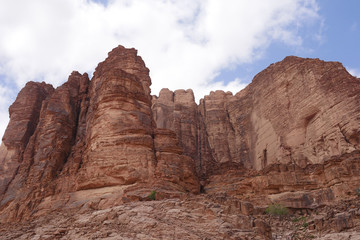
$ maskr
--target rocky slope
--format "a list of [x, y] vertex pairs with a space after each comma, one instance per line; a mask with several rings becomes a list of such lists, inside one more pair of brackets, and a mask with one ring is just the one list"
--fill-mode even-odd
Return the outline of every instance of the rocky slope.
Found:
[[150, 240], [161, 239], [244, 239], [248, 240], [259, 239], [303, 239], [342, 240], [360, 240], [360, 220], [359, 201], [354, 203], [348, 202], [341, 202], [336, 206], [319, 208], [316, 212], [297, 211], [288, 216], [271, 216], [263, 214], [263, 209], [255, 207], [249, 202], [240, 201], [224, 195], [201, 194], [197, 196], [185, 196], [181, 199], [176, 198], [157, 201], [149, 201], [131, 202], [104, 209], [99, 209], [94, 206], [90, 208], [83, 207], [78, 209], [63, 209], [38, 216], [31, 221], [16, 224], [10, 223], [3, 223], [0, 227], [0, 239], [70, 239], [105, 239], [109, 240], [124, 239], [146, 239]]
[[[257, 75], [249, 86], [235, 95], [221, 91], [212, 92], [196, 104], [192, 90], [162, 90], [158, 96], [151, 96], [149, 71], [135, 49], [129, 49], [119, 46], [111, 51], [105, 61], [99, 64], [91, 80], [84, 74], [73, 72], [66, 83], [55, 89], [49, 84], [30, 82], [24, 87], [9, 110], [10, 120], [0, 147], [0, 189], [0, 239], [89, 239], [93, 238], [122, 239], [171, 239], [175, 238], [200, 239], [280, 239], [299, 236], [303, 239], [317, 237], [325, 240], [343, 230], [343, 238], [351, 239], [359, 233], [360, 211], [358, 203], [360, 191], [360, 80], [350, 75], [340, 63], [294, 57], [287, 57], [283, 61], [273, 64]], [[277, 203], [289, 208], [292, 215], [279, 218], [264, 215], [264, 210], [270, 203]], [[10, 222], [23, 222], [17, 227]], [[297, 218], [303, 221], [299, 226]]]

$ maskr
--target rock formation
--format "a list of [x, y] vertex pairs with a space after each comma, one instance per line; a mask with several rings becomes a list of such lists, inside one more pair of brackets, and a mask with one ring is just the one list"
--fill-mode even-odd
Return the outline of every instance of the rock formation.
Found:
[[[54, 205], [58, 207], [70, 201], [87, 201], [88, 196], [102, 188], [115, 194], [101, 203], [106, 206], [121, 202], [122, 198], [117, 198], [119, 191], [125, 196], [130, 195], [137, 198], [144, 198], [153, 190], [157, 190], [160, 196], [175, 195], [184, 192], [199, 193], [199, 186], [194, 167], [194, 161], [183, 155], [174, 134], [169, 130], [156, 129], [152, 116], [149, 71], [135, 49], [127, 49], [119, 47], [110, 52], [106, 60], [98, 65], [91, 82], [86, 74], [72, 73], [66, 83], [54, 90], [50, 85], [34, 83], [27, 84], [10, 109], [10, 123], [4, 135], [1, 153], [2, 168], [0, 169], [1, 177], [1, 221], [18, 220], [29, 216], [35, 212], [46, 209]], [[124, 188], [119, 190], [119, 186], [132, 186], [124, 194]]]
[[224, 163], [245, 165], [245, 167], [260, 170], [271, 164], [288, 163], [293, 163], [304, 167], [308, 164], [322, 163], [330, 157], [352, 152], [356, 149], [360, 149], [360, 127], [359, 114], [360, 110], [359, 79], [350, 75], [340, 63], [321, 61], [317, 59], [304, 59], [296, 57], [287, 57], [281, 62], [272, 65], [257, 75], [249, 86], [235, 95], [221, 91], [212, 92], [201, 100], [199, 107], [194, 103], [192, 91], [178, 91], [172, 92], [166, 89], [162, 90], [158, 98], [153, 97], [153, 107], [154, 117], [158, 126], [169, 128], [177, 132], [179, 140], [184, 148], [187, 155], [191, 156], [204, 166], [198, 170], [217, 168]]
[[4, 194], [9, 184], [15, 176], [20, 163], [22, 162], [24, 150], [30, 138], [33, 134], [38, 123], [42, 102], [53, 90], [51, 86], [44, 83], [29, 82], [23, 90], [19, 93], [15, 103], [10, 106], [9, 111], [11, 116], [11, 120], [3, 137], [0, 154], [0, 194]]
[[[268, 204], [278, 203], [289, 208], [297, 216], [306, 211], [321, 212], [321, 216], [310, 214], [306, 223], [309, 227], [303, 234], [336, 231], [350, 230], [359, 233], [360, 211], [357, 201], [360, 195], [360, 153], [360, 80], [350, 75], [340, 63], [294, 57], [286, 57], [283, 61], [273, 64], [257, 75], [245, 89], [236, 94], [220, 91], [211, 92], [196, 104], [192, 90], [161, 90], [158, 96], [150, 96], [151, 82], [148, 69], [136, 50], [119, 46], [111, 51], [106, 60], [98, 65], [90, 81], [87, 74], [71, 73], [67, 82], [55, 89], [49, 84], [29, 82], [21, 91], [9, 110], [10, 122], [2, 140], [0, 151], [0, 223], [29, 220], [32, 224], [37, 218], [41, 224], [49, 218], [55, 221], [63, 221], [75, 212], [78, 218], [70, 220], [79, 228], [92, 219], [93, 223], [125, 226], [122, 237], [146, 239], [179, 237], [193, 239], [216, 238], [237, 239], [270, 239], [281, 234], [294, 236], [299, 229], [279, 229], [282, 219], [267, 218], [263, 213]], [[55, 237], [79, 238], [85, 236], [67, 229], [43, 234]], [[16, 230], [10, 226], [0, 229], [7, 240], [13, 237], [6, 228], [24, 232], [27, 224]], [[180, 218], [183, 226], [170, 234], [169, 223], [177, 224]], [[52, 211], [68, 217], [53, 217]], [[139, 235], [140, 229], [146, 229], [148, 235]], [[137, 209], [144, 219], [132, 214]], [[162, 201], [144, 203], [152, 198]], [[353, 209], [352, 213], [345, 213], [347, 207]], [[63, 222], [64, 228], [68, 228], [70, 224]], [[30, 237], [21, 233], [22, 238]], [[329, 213], [331, 206], [335, 212]]]

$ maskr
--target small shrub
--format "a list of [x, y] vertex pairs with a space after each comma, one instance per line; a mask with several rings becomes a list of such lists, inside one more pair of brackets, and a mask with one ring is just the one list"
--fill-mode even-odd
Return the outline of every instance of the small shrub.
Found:
[[360, 196], [360, 188], [357, 188], [356, 191], [356, 195], [359, 196]]
[[148, 196], [149, 199], [152, 200], [156, 200], [156, 191], [152, 191]]
[[293, 224], [292, 226], [293, 232], [291, 235], [291, 239], [298, 240], [308, 239], [312, 239], [315, 237], [308, 233], [308, 230], [309, 224], [307, 221], [307, 217], [305, 216], [300, 216], [292, 219]]
[[296, 217], [292, 219], [292, 222], [296, 223], [301, 221], [305, 221], [306, 223], [306, 219], [307, 220], [305, 216], [299, 216], [301, 217]]
[[265, 211], [267, 214], [279, 216], [287, 215], [289, 212], [288, 208], [286, 208], [286, 207], [279, 204], [272, 204], [268, 206]]

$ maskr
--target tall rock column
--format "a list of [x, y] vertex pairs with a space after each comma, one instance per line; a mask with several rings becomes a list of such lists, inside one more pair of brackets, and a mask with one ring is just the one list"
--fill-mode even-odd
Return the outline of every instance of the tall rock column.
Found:
[[[54, 194], [56, 185], [55, 182], [68, 158], [75, 140], [79, 109], [81, 105], [82, 95], [86, 93], [88, 82], [87, 74], [82, 75], [76, 72], [73, 72], [66, 83], [59, 87], [54, 91], [51, 86], [51, 92], [46, 99], [42, 101], [38, 117], [38, 122], [31, 137], [29, 139], [23, 154], [21, 164], [19, 164], [16, 174], [2, 197], [1, 204], [1, 208], [5, 208], [2, 216], [12, 219], [18, 219], [29, 215], [44, 198]], [[13, 124], [11, 120], [9, 126]]]
[[153, 174], [156, 161], [154, 150], [153, 127], [152, 115], [150, 105], [149, 87], [151, 83], [148, 74], [148, 70], [141, 58], [137, 54], [136, 49], [126, 49], [120, 46], [110, 52], [107, 59], [98, 65], [91, 82], [89, 91], [90, 103], [87, 115], [86, 138], [86, 146], [77, 180], [77, 189], [85, 189], [127, 184], [143, 181]]
[[18, 95], [15, 102], [9, 107], [10, 121], [3, 137], [1, 146], [0, 147], [0, 196], [4, 193], [15, 176], [19, 167], [23, 160], [23, 154], [26, 147], [38, 124], [42, 103], [54, 90], [52, 86], [44, 83], [28, 82]]
[[[177, 196], [184, 192], [200, 192], [193, 159], [183, 155], [173, 131], [156, 129], [151, 108], [150, 83], [149, 71], [135, 49], [129, 49], [119, 46], [109, 53], [108, 58], [97, 67], [93, 78], [90, 82], [87, 75], [73, 72], [66, 83], [54, 90], [49, 84], [29, 83], [22, 91], [16, 101], [10, 109], [11, 119], [0, 150], [0, 160], [3, 164], [0, 168], [0, 222], [25, 219], [35, 213], [39, 214], [59, 208], [68, 203], [106, 200], [102, 201], [103, 206], [118, 204], [127, 196], [145, 197], [155, 186], [157, 191], [163, 193], [162, 197]], [[111, 186], [116, 186], [114, 191], [108, 193], [106, 197], [101, 195], [97, 200], [89, 200], [84, 192], [93, 193], [102, 187], [105, 192]]]
[[192, 90], [177, 90], [173, 92], [167, 89], [162, 89], [159, 94], [159, 97], [153, 97], [152, 102], [152, 108], [155, 120], [158, 127], [170, 129], [176, 132], [180, 145], [183, 149], [185, 154], [193, 158], [195, 162], [198, 175], [203, 179], [210, 174], [221, 171], [222, 167], [226, 165], [225, 169], [234, 168], [243, 168], [243, 162], [248, 160], [247, 154], [241, 154], [238, 145], [242, 145], [242, 141], [241, 137], [237, 136], [227, 108], [228, 103], [234, 98], [232, 94], [221, 91], [212, 92], [210, 95], [201, 100], [199, 107], [195, 102], [194, 95]]
[[[178, 144], [173, 133], [156, 129], [151, 108], [150, 83], [149, 71], [135, 49], [129, 49], [119, 46], [110, 52], [107, 59], [98, 65], [95, 72], [89, 88], [89, 107], [87, 112], [85, 140], [86, 144], [76, 181], [78, 190], [89, 189], [121, 185], [129, 185], [135, 183], [148, 187], [154, 183], [158, 188], [185, 191], [198, 192], [199, 188], [194, 170], [194, 161], [190, 158], [183, 156], [182, 151], [178, 151]], [[170, 140], [164, 149], [164, 139]]]
[[194, 94], [191, 89], [185, 90], [177, 90], [174, 92], [167, 89], [162, 89], [159, 94], [159, 97], [153, 96], [152, 103], [152, 109], [155, 121], [158, 128], [164, 128], [169, 129], [175, 132], [180, 145], [184, 152], [184, 154], [192, 158], [195, 162], [197, 174], [203, 178], [213, 166], [211, 166], [214, 162], [207, 135], [206, 130], [201, 112], [195, 101]]

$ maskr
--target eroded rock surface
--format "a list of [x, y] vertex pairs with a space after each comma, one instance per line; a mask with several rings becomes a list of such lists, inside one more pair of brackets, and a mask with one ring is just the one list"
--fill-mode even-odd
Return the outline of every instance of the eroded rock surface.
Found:
[[202, 116], [199, 112], [198, 106], [195, 102], [194, 94], [192, 90], [177, 90], [173, 92], [168, 89], [162, 89], [159, 94], [159, 97], [153, 96], [152, 103], [152, 108], [154, 119], [158, 127], [172, 130], [176, 133], [180, 146], [184, 149], [184, 154], [192, 158], [195, 162], [198, 175], [204, 177], [215, 163], [212, 155], [211, 150]]
[[[122, 195], [137, 199], [145, 198], [152, 190], [171, 196], [186, 192], [198, 193], [200, 189], [194, 166], [194, 161], [189, 157], [182, 155], [182, 150], [179, 146], [175, 135], [169, 130], [158, 131], [152, 118], [149, 71], [135, 49], [129, 49], [119, 46], [109, 53], [108, 58], [98, 65], [91, 82], [86, 74], [72, 73], [66, 83], [54, 90], [50, 85], [30, 83], [22, 90], [17, 100], [10, 109], [11, 120], [3, 139], [4, 143], [1, 148], [2, 173], [1, 178], [1, 221], [22, 220], [38, 212], [60, 208], [70, 201], [86, 203], [89, 195], [99, 196], [98, 189], [104, 188], [107, 195], [101, 204], [107, 207], [121, 203], [122, 197], [115, 200], [114, 196], [118, 196], [120, 187]], [[130, 186], [126, 191], [121, 186]], [[90, 190], [84, 194], [83, 190]], [[166, 143], [161, 138], [166, 138]]]
[[43, 83], [28, 82], [20, 92], [17, 97], [15, 102], [9, 107], [10, 121], [2, 139], [0, 154], [0, 195], [4, 194], [10, 183], [15, 176], [19, 166], [23, 160], [23, 153], [26, 147], [38, 124], [42, 103], [46, 97], [52, 93], [53, 89], [50, 85]]
[[[56, 89], [44, 83], [27, 83], [10, 109], [10, 122], [0, 145], [0, 223], [23, 222], [18, 228], [11, 225], [2, 225], [0, 239], [86, 239], [93, 238], [116, 239], [171, 239], [175, 238], [198, 239], [286, 239], [293, 237], [328, 239], [334, 237], [351, 239], [359, 233], [360, 153], [360, 80], [350, 75], [340, 63], [292, 57], [271, 65], [256, 76], [251, 84], [237, 94], [220, 91], [211, 92], [196, 104], [192, 90], [175, 90], [163, 89], [158, 96], [151, 96], [149, 70], [135, 49], [129, 49], [119, 46], [111, 51], [106, 60], [99, 64], [91, 81], [86, 74], [73, 72], [66, 83]], [[265, 208], [273, 202], [289, 208], [290, 216], [275, 218], [264, 214]]]
[[358, 79], [350, 75], [340, 63], [334, 62], [326, 62], [316, 59], [306, 59], [295, 57], [287, 57], [282, 61], [271, 65], [256, 76], [251, 84], [235, 95], [221, 91], [212, 92], [201, 100], [199, 106], [195, 104], [190, 90], [183, 93], [179, 90], [172, 92], [166, 89], [162, 90], [158, 98], [153, 98], [153, 111], [157, 125], [171, 129], [177, 132], [179, 140], [186, 149], [185, 152], [197, 161], [198, 170], [223, 168], [220, 165], [226, 163], [227, 168], [232, 165], [260, 170], [271, 164], [288, 163], [294, 163], [303, 167], [309, 164], [323, 163], [328, 158], [350, 152], [360, 148], [360, 121], [359, 117], [360, 107], [360, 84]]
[[34, 221], [17, 224], [11, 224], [7, 223], [0, 225], [0, 240], [21, 239], [144, 239], [227, 239], [265, 240], [276, 239], [280, 240], [293, 239], [343, 239], [358, 240], [360, 235], [360, 219], [359, 202], [352, 203], [345, 201], [333, 206], [329, 206], [312, 211], [297, 211], [287, 216], [273, 216], [265, 215], [262, 210], [255, 207], [250, 203], [238, 200], [226, 195], [219, 194], [215, 195], [208, 194], [196, 196], [184, 196], [183, 198], [167, 199], [159, 201], [145, 201], [124, 203], [118, 206], [101, 209], [91, 205], [91, 209], [84, 208], [73, 210], [64, 209], [45, 215], [38, 216]]
[[265, 221], [260, 219], [255, 219], [251, 216], [242, 214], [235, 206], [231, 211], [227, 205], [219, 203], [214, 198], [198, 196], [196, 197], [184, 197], [184, 199], [168, 199], [160, 201], [151, 201], [126, 203], [119, 206], [108, 208], [104, 210], [94, 209], [90, 211], [85, 209], [74, 212], [65, 211], [52, 213], [48, 215], [39, 217], [36, 221], [27, 224], [25, 223], [17, 226], [8, 224], [0, 226], [0, 240], [17, 238], [22, 239], [117, 239], [235, 239], [271, 239], [271, 229]]

